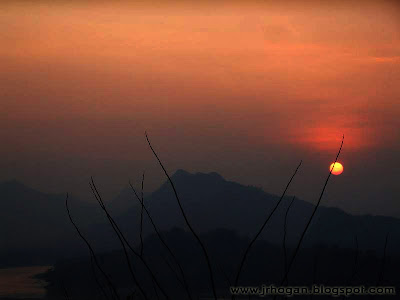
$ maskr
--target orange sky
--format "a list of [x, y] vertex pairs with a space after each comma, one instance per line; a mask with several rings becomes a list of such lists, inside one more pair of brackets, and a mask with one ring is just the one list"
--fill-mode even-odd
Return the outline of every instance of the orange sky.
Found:
[[[84, 178], [90, 170], [107, 170], [104, 161], [131, 161], [131, 167], [151, 159], [143, 139], [143, 132], [147, 129], [166, 154], [175, 155], [182, 160], [171, 158], [171, 170], [182, 167], [198, 171], [213, 169], [240, 181], [231, 166], [240, 154], [271, 152], [292, 158], [291, 152], [310, 157], [319, 153], [333, 158], [343, 132], [346, 137], [345, 148], [348, 154], [344, 159], [356, 165], [365, 153], [399, 150], [400, 80], [400, 7], [385, 1], [366, 2], [362, 5], [349, 1], [338, 1], [323, 5], [315, 1], [275, 4], [271, 1], [230, 2], [193, 4], [189, 1], [179, 4], [172, 2], [146, 4], [146, 0], [131, 5], [124, 2], [9, 1], [0, 4], [0, 138], [3, 142], [0, 151], [5, 160], [2, 178], [19, 177], [39, 187], [44, 187], [53, 162], [57, 164], [59, 180], [53, 179], [50, 190], [83, 185], [81, 181], [62, 183], [63, 172], [79, 172]], [[116, 167], [113, 171], [121, 182], [113, 184], [113, 193], [126, 181], [127, 169]], [[270, 184], [256, 182], [275, 192], [281, 191], [278, 182], [286, 176], [277, 171], [277, 181]], [[35, 169], [32, 159], [42, 161], [41, 181], [31, 179]], [[67, 171], [62, 168], [62, 160], [74, 161], [76, 165]], [[80, 160], [88, 160], [85, 171], [79, 169]], [[244, 159], [250, 175], [253, 165]], [[220, 164], [207, 160], [210, 156], [219, 161], [224, 157]], [[325, 171], [330, 161], [320, 167]], [[226, 149], [237, 152], [226, 155]], [[260, 159], [265, 161], [269, 159], [261, 154]]]

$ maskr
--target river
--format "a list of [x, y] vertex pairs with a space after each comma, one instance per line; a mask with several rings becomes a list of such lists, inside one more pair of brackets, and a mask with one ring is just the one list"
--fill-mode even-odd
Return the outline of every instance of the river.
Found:
[[15, 298], [42, 298], [45, 294], [45, 288], [46, 282], [39, 279], [33, 278], [34, 275], [46, 272], [47, 270], [52, 268], [52, 266], [32, 266], [28, 267], [20, 267], [8, 268], [0, 269], [0, 298], [6, 297]]

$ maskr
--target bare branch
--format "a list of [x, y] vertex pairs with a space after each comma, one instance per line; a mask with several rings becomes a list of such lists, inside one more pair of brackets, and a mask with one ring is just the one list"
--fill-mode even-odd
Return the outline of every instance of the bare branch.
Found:
[[[300, 248], [302, 242], [307, 231], [316, 212], [320, 204], [323, 195], [335, 165], [337, 161], [341, 151], [343, 145], [344, 139], [344, 134], [342, 140], [342, 141], [334, 163], [332, 168], [331, 168], [322, 190], [316, 205], [315, 206], [311, 216], [309, 219], [307, 224], [303, 232], [295, 250], [292, 258], [286, 271], [281, 283], [281, 285], [285, 282], [295, 259]], [[276, 297], [273, 298], [276, 299]]]
[[177, 273], [172, 266], [168, 261], [166, 257], [164, 257], [160, 252], [160, 256], [164, 262], [168, 267], [174, 274], [177, 280], [181, 285], [181, 286], [185, 288], [185, 286], [183, 282], [179, 277]]
[[142, 257], [143, 253], [143, 214], [144, 198], [143, 194], [144, 186], [144, 178], [145, 174], [144, 171], [142, 177], [141, 194], [141, 206], [140, 223], [140, 242], [141, 240], [140, 249], [140, 254]]
[[[133, 254], [139, 258], [160, 290], [166, 299], [170, 299], [169, 298], [165, 291], [161, 286], [159, 282], [155, 276], [153, 272], [145, 260], [130, 244], [125, 237], [112, 217], [108, 212], [94, 183], [93, 177], [91, 178], [92, 188], [95, 192], [95, 196], [106, 215], [109, 221], [117, 235], [123, 247], [126, 258], [129, 260], [129, 257], [126, 250], [125, 245], [126, 244]], [[137, 284], [139, 289], [145, 297], [147, 299], [148, 299], [145, 295], [143, 290], [136, 280]], [[134, 275], [132, 270], [131, 274], [133, 278], [137, 278]]]
[[288, 213], [295, 199], [295, 197], [294, 195], [286, 211], [284, 219], [284, 226], [283, 241], [283, 245], [284, 263], [284, 272], [288, 271], [287, 270], [287, 249], [286, 244], [287, 226], [287, 219]]
[[385, 240], [383, 255], [381, 266], [381, 268], [380, 272], [376, 286], [380, 285], [382, 283], [384, 276], [385, 267], [386, 259], [386, 252], [388, 240], [389, 234], [389, 232], [387, 232]]
[[[358, 262], [359, 250], [358, 239], [356, 234], [354, 238], [355, 242], [355, 253], [353, 269], [352, 274], [346, 283], [346, 286], [349, 286], [353, 280], [357, 273]], [[342, 299], [345, 299], [345, 297], [343, 294]]]
[[[300, 162], [285, 188], [279, 200], [262, 225], [253, 239], [252, 239], [243, 255], [236, 277], [234, 284], [236, 286], [238, 285], [240, 274], [244, 265], [244, 263], [251, 248], [258, 238], [271, 218], [274, 213], [278, 207], [285, 195], [291, 183], [302, 163], [302, 161], [300, 161]], [[232, 295], [232, 299], [234, 299], [234, 295]]]
[[108, 299], [108, 296], [100, 282], [96, 274], [93, 258], [92, 254], [91, 256], [90, 254], [91, 263], [91, 267], [93, 275], [93, 276], [98, 287], [105, 298], [106, 299]]
[[127, 263], [128, 268], [132, 278], [135, 284], [139, 289], [145, 298], [145, 299], [149, 299], [137, 279], [134, 273], [132, 264], [128, 254], [127, 251], [126, 247], [121, 236], [121, 232], [117, 229], [112, 218], [111, 217], [108, 213], [103, 201], [102, 200], [99, 193], [98, 192], [96, 186], [95, 186], [93, 178], [91, 176], [91, 182], [89, 182], [89, 184], [96, 199], [103, 211], [105, 212], [108, 219], [120, 242], [124, 252]]
[[154, 155], [155, 156], [169, 181], [171, 185], [173, 190], [180, 209], [183, 216], [186, 224], [193, 235], [199, 244], [204, 254], [207, 263], [210, 279], [210, 281], [214, 298], [217, 300], [217, 296], [213, 272], [210, 259], [206, 249], [203, 243], [198, 235], [194, 230], [189, 221], [183, 208], [176, 189], [169, 175], [152, 146], [150, 142], [148, 137], [147, 132], [145, 132], [145, 136], [149, 146]]
[[65, 203], [68, 215], [68, 216], [70, 220], [77, 232], [79, 236], [80, 236], [87, 246], [94, 261], [98, 269], [99, 269], [106, 280], [113, 293], [113, 298], [120, 299], [120, 298], [115, 287], [111, 281], [109, 277], [100, 266], [96, 256], [92, 247], [88, 241], [82, 234], [77, 226], [72, 219], [68, 204], [68, 194], [67, 194]]
[[[157, 227], [154, 221], [146, 207], [143, 202], [142, 206], [154, 229], [159, 239], [170, 254], [173, 259], [175, 263], [178, 267], [181, 274], [184, 285], [189, 298], [190, 299], [192, 299], [188, 284], [182, 267], [175, 255], [162, 236]], [[129, 182], [131, 188], [134, 194], [140, 203], [142, 203], [141, 199], [138, 195], [131, 182]]]

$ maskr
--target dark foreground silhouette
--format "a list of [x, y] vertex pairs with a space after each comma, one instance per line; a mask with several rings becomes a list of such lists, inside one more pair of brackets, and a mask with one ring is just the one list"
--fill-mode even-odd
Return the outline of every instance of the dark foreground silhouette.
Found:
[[[299, 253], [295, 264], [289, 276], [288, 286], [310, 286], [314, 284], [323, 284], [327, 286], [395, 286], [400, 287], [400, 256], [388, 256], [384, 257], [372, 251], [356, 251], [356, 249], [344, 249], [321, 245], [316, 247], [302, 249]], [[84, 257], [79, 259], [60, 261], [56, 264], [54, 269], [44, 276], [49, 282], [47, 299], [61, 299], [64, 295], [64, 287], [72, 299], [102, 299], [101, 291], [95, 279], [90, 259]], [[217, 290], [220, 296], [230, 297], [230, 290], [241, 254], [249, 242], [248, 238], [239, 236], [236, 232], [224, 229], [219, 229], [201, 235], [211, 257]], [[191, 234], [177, 228], [162, 234], [183, 267], [192, 294], [195, 300], [199, 297], [211, 297], [206, 267], [201, 252]], [[284, 270], [284, 252], [283, 248], [264, 241], [258, 241], [249, 255], [242, 274], [240, 282], [240, 286], [258, 286], [276, 284], [282, 278]], [[172, 299], [188, 299], [182, 284], [178, 269], [171, 257], [156, 235], [152, 235], [144, 240], [144, 255], [163, 287]], [[122, 296], [126, 296], [132, 293], [134, 285], [129, 274], [124, 255], [121, 251], [99, 254], [101, 265], [110, 277]], [[132, 256], [132, 261], [141, 283], [149, 296], [153, 299], [157, 299], [154, 284], [145, 268], [136, 257]], [[287, 256], [293, 255], [293, 248], [287, 248]], [[105, 280], [101, 280], [101, 285], [106, 288]], [[100, 274], [96, 270], [96, 275], [100, 278]], [[136, 298], [141, 299], [138, 292]], [[316, 299], [324, 299], [320, 295]], [[360, 295], [357, 299], [364, 299]]]

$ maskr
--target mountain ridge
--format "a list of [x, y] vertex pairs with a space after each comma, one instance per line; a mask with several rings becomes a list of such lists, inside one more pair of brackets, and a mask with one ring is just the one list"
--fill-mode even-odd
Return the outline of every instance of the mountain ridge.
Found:
[[[86, 248], [68, 219], [65, 208], [65, 195], [42, 193], [14, 179], [0, 182], [0, 266], [10, 261], [28, 260], [47, 263], [46, 258], [54, 259], [58, 256], [86, 253]], [[171, 177], [175, 185], [183, 207], [193, 228], [198, 232], [203, 233], [220, 228], [236, 231], [242, 236], [253, 237], [278, 201], [280, 196], [267, 193], [260, 188], [225, 180], [223, 176], [215, 172], [207, 173], [197, 172], [193, 174], [179, 168]], [[389, 232], [388, 254], [400, 250], [400, 219], [394, 217], [367, 215], [353, 215], [338, 208], [321, 206], [318, 210], [305, 237], [303, 245], [309, 247], [318, 244], [348, 248], [354, 248], [356, 236], [360, 249], [382, 252], [385, 236]], [[97, 203], [89, 204], [71, 196], [70, 201], [71, 212], [74, 219], [99, 252], [119, 248], [120, 244]], [[169, 181], [165, 180], [158, 189], [145, 197], [145, 204], [159, 230], [169, 230], [175, 227], [187, 229]], [[128, 186], [116, 198], [106, 205], [122, 230], [131, 241], [138, 242], [141, 206]], [[296, 198], [288, 213], [287, 222], [287, 245], [296, 244], [314, 207], [312, 203]], [[285, 214], [292, 197], [288, 195], [283, 198], [281, 203], [259, 238], [275, 244], [281, 244], [282, 240]], [[152, 226], [145, 214], [144, 219], [144, 235], [153, 234]], [[122, 207], [115, 203], [116, 199], [123, 202]]]
[[[193, 174], [179, 168], [171, 177], [183, 207], [193, 227], [200, 232], [205, 232], [217, 228], [225, 228], [238, 231], [241, 235], [252, 236], [256, 233], [281, 196], [268, 193], [257, 187], [244, 185], [231, 181], [226, 180], [216, 172], [206, 173], [198, 172]], [[359, 246], [365, 249], [371, 249], [375, 251], [381, 251], [386, 233], [390, 230], [393, 236], [400, 237], [400, 219], [394, 217], [366, 215], [354, 215], [336, 207], [327, 207], [321, 204], [313, 220], [304, 240], [304, 246], [312, 246], [318, 244], [334, 245], [339, 247], [350, 248], [354, 247], [354, 239], [356, 235], [359, 239]], [[145, 204], [156, 223], [163, 230], [168, 230], [175, 227], [185, 228], [185, 223], [170, 184], [167, 180], [145, 200]], [[296, 244], [315, 206], [311, 203], [301, 199], [296, 199], [288, 213], [287, 224], [287, 244]], [[284, 216], [293, 196], [286, 195], [260, 237], [275, 244], [282, 242]], [[128, 212], [123, 213], [119, 218], [120, 223], [127, 225], [139, 219], [140, 206], [137, 201], [137, 205]], [[400, 244], [392, 239], [389, 251], [400, 250]], [[151, 231], [151, 225], [145, 222], [145, 227]], [[132, 236], [136, 235], [132, 231]]]

